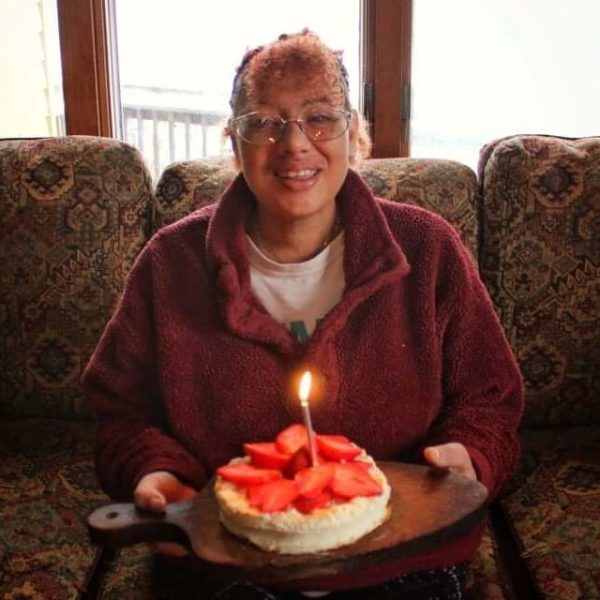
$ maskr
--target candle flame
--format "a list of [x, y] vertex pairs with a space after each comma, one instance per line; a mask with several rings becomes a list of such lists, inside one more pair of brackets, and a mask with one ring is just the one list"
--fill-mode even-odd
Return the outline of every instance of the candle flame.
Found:
[[305, 371], [302, 376], [299, 387], [299, 395], [300, 401], [302, 406], [308, 406], [308, 400], [310, 392], [312, 379], [310, 371]]

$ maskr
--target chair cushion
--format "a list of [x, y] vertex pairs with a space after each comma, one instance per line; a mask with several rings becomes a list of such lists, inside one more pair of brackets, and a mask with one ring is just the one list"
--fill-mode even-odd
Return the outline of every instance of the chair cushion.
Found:
[[[466, 166], [453, 161], [430, 159], [370, 159], [362, 162], [359, 171], [376, 195], [388, 199], [422, 206], [438, 213], [455, 226], [462, 239], [476, 257], [478, 241], [476, 215], [477, 180], [474, 172]], [[217, 200], [227, 185], [237, 174], [229, 159], [202, 159], [204, 160], [174, 163], [165, 169], [157, 185], [154, 227], [155, 230], [184, 216], [193, 210]]]
[[147, 545], [141, 544], [120, 549], [104, 575], [99, 595], [99, 600], [151, 600], [161, 597], [156, 590], [153, 571], [153, 556]]
[[92, 424], [83, 422], [42, 419], [26, 419], [4, 418], [0, 423], [0, 597], [10, 599], [25, 598], [58, 600], [76, 598], [84, 585], [98, 551], [89, 543], [85, 521], [90, 512], [109, 500], [97, 487], [92, 458]]
[[0, 330], [0, 412], [22, 416], [87, 417], [79, 384], [80, 375], [109, 317], [132, 262], [147, 238], [152, 202], [151, 180], [139, 151], [121, 142], [105, 138], [75, 136], [34, 140], [0, 140]]
[[600, 427], [574, 427], [570, 428], [522, 431], [523, 457], [520, 468], [501, 504], [527, 566], [542, 597], [564, 600], [600, 597]]
[[483, 278], [499, 311], [504, 327], [521, 366], [526, 388], [526, 411], [524, 423], [531, 426], [600, 424], [600, 137], [575, 139], [538, 136], [515, 136], [496, 141], [482, 149], [479, 167], [482, 200], [481, 221], [482, 241], [480, 267]]
[[516, 600], [516, 596], [511, 584], [511, 580], [502, 556], [498, 540], [492, 526], [488, 524], [483, 534], [481, 543], [475, 556], [467, 566], [465, 586], [465, 593], [467, 598], [497, 600]]

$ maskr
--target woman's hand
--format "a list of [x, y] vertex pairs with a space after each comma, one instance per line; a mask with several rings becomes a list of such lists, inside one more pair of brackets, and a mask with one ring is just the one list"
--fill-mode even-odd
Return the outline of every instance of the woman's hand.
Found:
[[423, 452], [425, 460], [432, 466], [441, 469], [447, 470], [451, 472], [469, 478], [467, 479], [477, 480], [477, 475], [468, 452], [463, 444], [456, 442], [452, 442], [440, 445], [426, 447]]
[[[167, 504], [191, 498], [198, 493], [193, 488], [183, 483], [171, 473], [166, 471], [155, 471], [142, 477], [134, 490], [134, 501], [137, 507], [153, 512], [164, 513]], [[153, 551], [174, 556], [182, 556], [188, 553], [187, 549], [178, 544], [167, 542], [148, 544]]]

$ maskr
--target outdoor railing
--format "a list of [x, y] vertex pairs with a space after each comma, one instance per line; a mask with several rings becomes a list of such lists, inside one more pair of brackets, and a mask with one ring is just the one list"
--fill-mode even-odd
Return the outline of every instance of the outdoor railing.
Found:
[[191, 109], [152, 107], [125, 105], [123, 109], [123, 132], [125, 140], [138, 148], [145, 157], [154, 176], [158, 178], [163, 169], [170, 163], [181, 160], [188, 160], [213, 155], [230, 155], [229, 144], [223, 135], [223, 128], [227, 117], [223, 113], [207, 111], [202, 112]]

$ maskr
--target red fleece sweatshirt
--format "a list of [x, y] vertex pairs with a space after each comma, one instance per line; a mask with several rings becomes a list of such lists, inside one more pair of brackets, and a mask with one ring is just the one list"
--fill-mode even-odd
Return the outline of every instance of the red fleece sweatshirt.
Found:
[[[251, 292], [247, 242], [243, 226], [256, 203], [241, 174], [231, 185], [221, 200], [157, 232], [137, 258], [116, 311], [107, 326], [83, 376], [84, 391], [98, 420], [96, 462], [101, 485], [115, 499], [130, 500], [137, 481], [152, 470], [168, 470], [199, 490], [218, 466], [241, 454], [243, 442], [270, 440], [283, 428], [302, 419], [294, 379], [301, 369], [310, 368], [318, 383], [311, 401], [312, 422], [318, 433], [345, 434], [376, 459], [418, 462], [423, 446], [453, 441], [466, 445], [481, 480], [494, 495], [512, 472], [519, 454], [517, 428], [523, 409], [520, 373], [473, 260], [450, 225], [440, 217], [424, 209], [374, 198], [361, 178], [350, 170], [337, 198], [345, 230], [344, 268], [347, 286], [342, 300], [320, 321], [307, 345], [300, 345], [286, 328], [274, 321]], [[465, 559], [459, 554], [436, 558], [433, 567]]]

